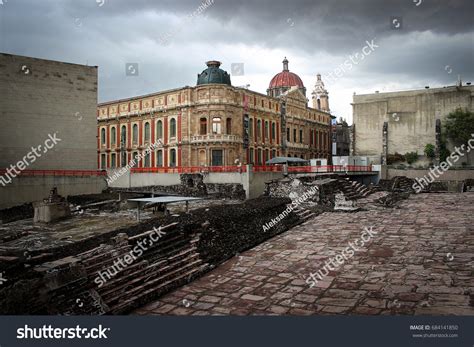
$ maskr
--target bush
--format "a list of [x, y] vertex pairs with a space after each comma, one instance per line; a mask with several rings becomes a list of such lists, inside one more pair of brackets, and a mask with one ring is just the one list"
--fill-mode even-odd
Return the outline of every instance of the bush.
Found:
[[406, 159], [405, 158], [403, 155], [396, 152], [394, 153], [396, 154], [388, 154], [387, 157], [387, 164], [390, 165], [398, 162], [402, 162]]
[[418, 160], [418, 153], [416, 152], [409, 152], [405, 154], [405, 160], [406, 160], [408, 164], [412, 164]]
[[432, 144], [426, 144], [425, 148], [424, 149], [424, 153], [429, 159], [433, 160], [435, 157], [435, 146]]

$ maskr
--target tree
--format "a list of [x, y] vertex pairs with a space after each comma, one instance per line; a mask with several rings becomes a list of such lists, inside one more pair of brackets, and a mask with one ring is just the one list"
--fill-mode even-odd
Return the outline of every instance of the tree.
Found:
[[446, 134], [449, 139], [456, 145], [465, 144], [471, 137], [474, 132], [474, 113], [470, 111], [463, 109], [459, 108], [454, 111], [448, 114], [445, 123]]
[[471, 136], [474, 132], [474, 113], [466, 109], [458, 108], [456, 110], [448, 114], [445, 123], [445, 131], [447, 138], [451, 140], [454, 145], [458, 145], [467, 144], [468, 140], [470, 140]]

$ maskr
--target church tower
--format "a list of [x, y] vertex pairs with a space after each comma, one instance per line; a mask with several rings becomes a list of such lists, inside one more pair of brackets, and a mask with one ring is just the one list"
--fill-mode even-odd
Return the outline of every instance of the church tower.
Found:
[[327, 90], [325, 88], [324, 83], [321, 79], [321, 75], [317, 73], [317, 81], [316, 81], [314, 89], [312, 93], [313, 108], [323, 111], [329, 112], [330, 111], [329, 107], [328, 94]]

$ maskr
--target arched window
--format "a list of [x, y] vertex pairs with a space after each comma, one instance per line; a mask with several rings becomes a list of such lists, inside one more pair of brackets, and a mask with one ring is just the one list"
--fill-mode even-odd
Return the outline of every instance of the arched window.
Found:
[[163, 152], [162, 150], [158, 150], [157, 153], [157, 167], [162, 167], [163, 165]]
[[156, 130], [157, 128], [156, 133], [156, 139], [161, 139], [163, 136], [163, 124], [161, 120], [158, 120], [157, 123]]
[[170, 121], [170, 137], [176, 137], [176, 119], [174, 118], [173, 117]]
[[126, 147], [127, 131], [127, 129], [125, 125], [124, 124], [121, 128], [121, 147]]
[[144, 141], [146, 142], [150, 141], [150, 123], [146, 122], [144, 128]]
[[175, 149], [171, 149], [170, 152], [170, 165], [168, 166], [172, 167], [176, 167], [176, 151]]
[[203, 118], [205, 117], [201, 118], [200, 119], [200, 127], [199, 134], [202, 135], [206, 135], [207, 133], [207, 118]]
[[134, 124], [132, 128], [132, 140], [133, 144], [137, 144], [138, 142], [138, 128], [137, 124]]
[[214, 134], [221, 134], [222, 130], [221, 119], [220, 117], [213, 117], [212, 120], [212, 130]]
[[232, 120], [231, 118], [227, 118], [226, 121], [226, 134], [229, 135], [231, 134], [232, 126]]
[[106, 132], [105, 128], [102, 128], [101, 131], [101, 144], [104, 145], [106, 144]]
[[116, 144], [116, 129], [115, 127], [111, 127], [111, 144], [114, 145]]
[[249, 137], [252, 138], [253, 136], [254, 128], [253, 130], [254, 125], [253, 118], [250, 118], [249, 121]]

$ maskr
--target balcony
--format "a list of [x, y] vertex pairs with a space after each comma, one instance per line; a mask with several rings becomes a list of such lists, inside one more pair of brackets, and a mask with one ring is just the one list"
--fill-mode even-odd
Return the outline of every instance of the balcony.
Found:
[[197, 135], [191, 136], [191, 144], [208, 143], [243, 143], [243, 141], [241, 137], [236, 135], [218, 134], [210, 134], [206, 135]]

